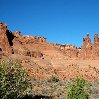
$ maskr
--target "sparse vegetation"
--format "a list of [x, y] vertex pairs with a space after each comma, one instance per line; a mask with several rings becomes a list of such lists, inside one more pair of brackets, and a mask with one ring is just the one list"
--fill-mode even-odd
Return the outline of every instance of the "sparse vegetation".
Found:
[[31, 84], [27, 74], [23, 68], [22, 70], [22, 66], [17, 62], [7, 61], [9, 62], [1, 61], [0, 64], [0, 99], [18, 99], [24, 97], [24, 96], [29, 94], [29, 92], [31, 89]]
[[95, 82], [91, 81], [90, 83], [89, 81], [89, 86], [90, 92], [89, 90], [90, 94], [90, 99], [99, 99], [99, 82]]
[[[99, 97], [99, 83], [93, 82], [88, 82], [81, 77], [79, 77], [75, 80], [74, 81], [70, 80], [63, 80], [58, 78], [58, 76], [55, 76], [55, 75], [49, 78], [45, 79], [37, 79], [35, 78], [31, 79], [31, 82], [30, 84], [30, 81], [27, 74], [24, 70], [20, 64], [21, 63], [9, 61], [8, 62], [2, 61], [0, 63], [0, 99], [20, 99], [20, 98], [24, 99], [25, 96], [29, 96], [29, 92], [31, 89], [31, 83], [32, 83], [32, 85], [33, 89], [32, 89], [31, 93], [33, 97], [40, 96], [44, 97], [42, 99], [46, 99], [45, 97], [49, 97], [48, 99], [67, 99], [98, 99]], [[31, 98], [29, 99], [32, 99], [32, 97], [30, 96]], [[69, 82], [69, 87], [68, 85]], [[50, 98], [53, 97], [55, 98]]]

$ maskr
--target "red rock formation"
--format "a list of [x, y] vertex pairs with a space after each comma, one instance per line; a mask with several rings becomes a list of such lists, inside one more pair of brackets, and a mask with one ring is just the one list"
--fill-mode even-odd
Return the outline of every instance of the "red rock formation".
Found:
[[[36, 44], [41, 43], [46, 43], [46, 38], [42, 37], [32, 36], [24, 36], [20, 35], [20, 32], [16, 31], [18, 32], [12, 32], [8, 30], [6, 24], [4, 23], [0, 23], [0, 50], [1, 48], [0, 53], [0, 57], [1, 59], [2, 55], [15, 54], [23, 55], [37, 58], [38, 56], [39, 58], [43, 57], [43, 55], [39, 50], [35, 49], [33, 49], [31, 45], [31, 44], [38, 43]], [[32, 48], [32, 52], [31, 49], [31, 47]]]
[[92, 47], [92, 52], [94, 59], [99, 59], [99, 41], [98, 34], [95, 34], [94, 37], [94, 43]]
[[[21, 35], [20, 32], [12, 32], [8, 30], [6, 24], [2, 23], [0, 23], [0, 60], [2, 57], [2, 55], [7, 55], [4, 57], [10, 57], [13, 59], [19, 59], [24, 67], [28, 70], [28, 69], [32, 71], [28, 72], [33, 76], [33, 75], [39, 77], [39, 78], [50, 77], [54, 74], [56, 74], [60, 77], [65, 78], [71, 78], [75, 77], [79, 74], [83, 75], [86, 79], [91, 79], [99, 80], [99, 69], [97, 64], [95, 68], [90, 67], [88, 67], [89, 65], [94, 67], [94, 65], [90, 65], [90, 61], [86, 66], [86, 63], [88, 60], [94, 61], [93, 60], [99, 60], [99, 41], [98, 34], [95, 34], [94, 37], [94, 42], [92, 45], [91, 40], [89, 34], [87, 34], [87, 37], [83, 39], [83, 44], [81, 48], [77, 48], [76, 46], [70, 45], [65, 44], [65, 45], [50, 43], [46, 42], [46, 38], [42, 37], [25, 35], [26, 36]], [[76, 64], [78, 65], [72, 65], [70, 64], [75, 64], [75, 61], [77, 61]], [[79, 67], [82, 66], [83, 68]], [[94, 64], [96, 63], [95, 61]], [[83, 63], [82, 61], [83, 59]], [[86, 60], [87, 60], [86, 62], [85, 61]], [[91, 74], [92, 72], [92, 76]], [[85, 68], [86, 67], [88, 68]], [[55, 71], [56, 70], [58, 71]]]
[[[72, 45], [66, 45], [54, 44], [50, 44], [46, 42], [46, 38], [42, 37], [34, 36], [27, 36], [29, 35], [24, 36], [20, 35], [20, 32], [16, 31], [18, 32], [12, 32], [8, 30], [6, 24], [4, 23], [0, 23], [0, 47], [2, 50], [1, 54], [2, 53], [6, 54], [7, 53], [11, 53], [9, 54], [13, 53], [21, 55], [32, 56], [36, 57], [37, 56], [41, 57], [43, 53], [44, 55], [45, 53], [45, 59], [47, 55], [49, 58], [56, 57], [55, 58], [57, 57], [58, 59], [57, 54], [63, 54], [59, 57], [67, 57], [69, 59], [99, 59], [99, 41], [98, 34], [95, 34], [94, 37], [94, 44], [91, 43], [91, 40], [89, 35], [88, 33], [86, 38], [83, 38], [83, 44], [81, 48], [78, 48]], [[32, 55], [26, 55], [27, 52], [28, 54], [28, 50], [31, 54]], [[50, 57], [50, 53], [51, 51], [53, 52], [51, 57]], [[55, 55], [54, 52], [56, 53], [56, 56]], [[42, 54], [37, 54], [40, 53]], [[34, 53], [35, 51], [35, 55]]]
[[98, 34], [95, 34], [94, 37], [94, 44], [99, 43], [99, 41]]
[[10, 34], [10, 33], [7, 29], [7, 28], [6, 24], [2, 23], [0, 23], [0, 48], [1, 48], [3, 53], [12, 53], [12, 48], [11, 50], [10, 42], [8, 38], [8, 37]]
[[82, 59], [99, 59], [99, 41], [98, 34], [95, 34], [94, 37], [94, 44], [91, 43], [91, 40], [88, 33], [87, 36], [87, 37], [83, 39], [83, 44], [80, 51], [79, 52], [79, 58]]
[[83, 44], [81, 48], [81, 51], [79, 53], [79, 57], [82, 59], [88, 59], [92, 58], [92, 45], [91, 40], [89, 35], [88, 33], [86, 38], [83, 38]]

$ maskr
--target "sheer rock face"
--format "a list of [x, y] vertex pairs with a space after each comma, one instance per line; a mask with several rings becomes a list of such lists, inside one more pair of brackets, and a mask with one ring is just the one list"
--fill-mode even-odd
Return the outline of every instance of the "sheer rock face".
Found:
[[13, 46], [9, 44], [11, 44], [10, 39], [10, 33], [11, 35], [10, 31], [7, 30], [7, 28], [6, 24], [2, 23], [0, 23], [0, 48], [2, 49], [2, 53], [6, 53], [4, 54], [8, 53], [12, 53], [12, 52], [11, 46]]

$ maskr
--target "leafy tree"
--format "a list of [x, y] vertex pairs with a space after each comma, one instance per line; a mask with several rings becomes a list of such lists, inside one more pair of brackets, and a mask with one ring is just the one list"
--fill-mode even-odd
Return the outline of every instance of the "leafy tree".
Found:
[[1, 61], [0, 64], [0, 99], [18, 99], [22, 97], [23, 97], [23, 96], [28, 94], [31, 88], [31, 84], [27, 74], [23, 68], [22, 70], [22, 67], [20, 63], [16, 62], [8, 61], [10, 62]]
[[87, 86], [87, 82], [81, 77], [79, 77], [70, 85], [69, 85], [67, 93], [67, 99], [89, 99], [89, 95]]

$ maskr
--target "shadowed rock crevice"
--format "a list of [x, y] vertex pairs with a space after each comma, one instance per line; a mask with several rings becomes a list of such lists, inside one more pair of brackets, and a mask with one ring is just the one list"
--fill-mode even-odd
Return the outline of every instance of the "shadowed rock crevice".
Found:
[[0, 60], [2, 57], [3, 52], [2, 54], [2, 48], [0, 48]]
[[43, 95], [37, 96], [37, 95], [33, 97], [34, 96], [29, 96], [27, 95], [22, 98], [20, 99], [52, 99], [52, 97], [50, 96], [41, 96]]
[[34, 96], [33, 99], [52, 99], [52, 97], [50, 96]]
[[6, 33], [8, 40], [8, 41], [11, 47], [12, 45], [13, 47], [13, 42], [12, 42], [14, 38], [14, 35], [8, 30], [7, 29]]

